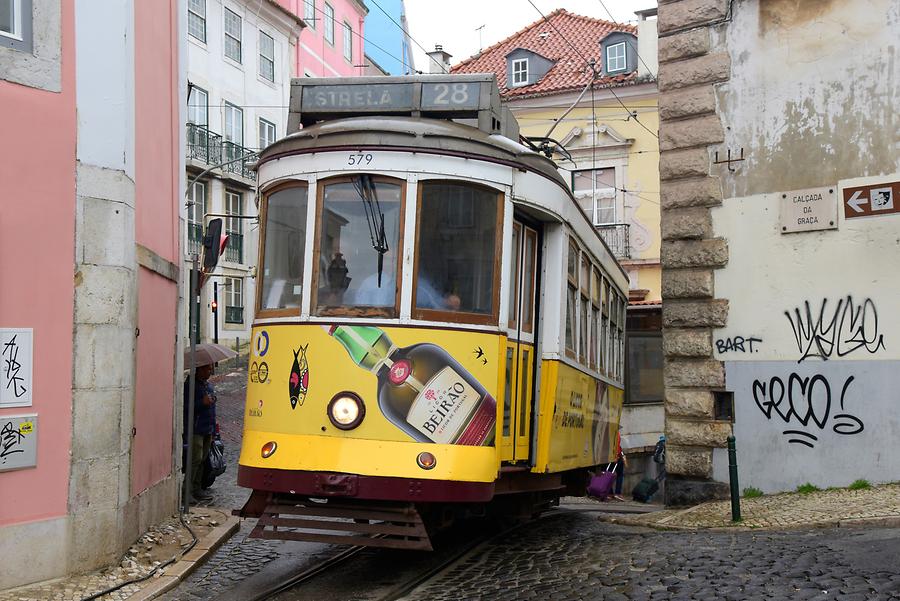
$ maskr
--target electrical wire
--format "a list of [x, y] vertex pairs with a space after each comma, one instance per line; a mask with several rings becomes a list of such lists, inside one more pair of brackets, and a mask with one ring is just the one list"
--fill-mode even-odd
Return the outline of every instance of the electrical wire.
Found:
[[[596, 78], [596, 72], [590, 62], [574, 45], [540, 10], [531, 0], [526, 0], [539, 13], [546, 23], [550, 25], [571, 48], [584, 60], [585, 64], [591, 66], [592, 78]], [[622, 100], [614, 91], [612, 81], [603, 88], [609, 91], [618, 102], [635, 121], [639, 125], [649, 133], [658, 139], [658, 135], [641, 122], [638, 118], [636, 114], [632, 113]]]
[[[386, 11], [380, 6], [376, 0], [369, 0], [383, 13], [411, 40], [428, 56], [429, 51], [424, 48], [416, 39], [411, 36], [407, 29], [406, 29], [399, 23]], [[449, 73], [443, 64], [439, 64], [444, 73]]]

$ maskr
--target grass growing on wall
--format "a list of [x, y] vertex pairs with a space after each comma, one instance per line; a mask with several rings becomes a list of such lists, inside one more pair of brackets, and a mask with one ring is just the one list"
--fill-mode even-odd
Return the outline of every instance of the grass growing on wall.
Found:
[[822, 490], [820, 488], [810, 483], [805, 483], [797, 487], [796, 492], [800, 494], [809, 494], [815, 492]]
[[871, 484], [867, 480], [863, 479], [858, 479], [849, 485], [849, 490], [862, 490], [871, 488]]
[[763, 493], [760, 489], [753, 487], [748, 487], [743, 490], [743, 498], [755, 498], [762, 497]]

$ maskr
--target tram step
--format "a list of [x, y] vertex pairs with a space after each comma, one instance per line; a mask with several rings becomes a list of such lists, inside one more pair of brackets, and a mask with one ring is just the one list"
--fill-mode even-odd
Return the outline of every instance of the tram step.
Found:
[[258, 522], [249, 535], [254, 538], [320, 542], [336, 544], [406, 549], [433, 550], [424, 522], [413, 504], [396, 503], [340, 502], [330, 499], [325, 503], [319, 503], [305, 499], [271, 495], [260, 513]]

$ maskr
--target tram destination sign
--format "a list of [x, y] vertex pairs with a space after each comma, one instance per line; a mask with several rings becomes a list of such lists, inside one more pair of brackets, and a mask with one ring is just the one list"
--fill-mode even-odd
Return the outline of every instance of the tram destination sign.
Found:
[[781, 194], [781, 233], [789, 233], [833, 229], [837, 228], [837, 209], [836, 190], [835, 186], [788, 191]]
[[492, 74], [465, 74], [467, 75], [331, 78], [297, 78], [292, 81], [289, 127], [310, 125], [319, 121], [352, 116], [381, 115], [399, 115], [462, 119], [480, 118], [488, 126], [501, 120], [501, 103], [496, 82]]

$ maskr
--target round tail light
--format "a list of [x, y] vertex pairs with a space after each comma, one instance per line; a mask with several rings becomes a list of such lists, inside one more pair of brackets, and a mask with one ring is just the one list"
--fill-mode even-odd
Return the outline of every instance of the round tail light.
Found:
[[436, 465], [436, 457], [432, 453], [428, 452], [421, 452], [417, 457], [416, 461], [418, 466], [423, 469], [428, 470], [433, 469]]
[[267, 458], [274, 454], [277, 448], [277, 444], [275, 441], [271, 441], [262, 446], [261, 453], [262, 458]]

